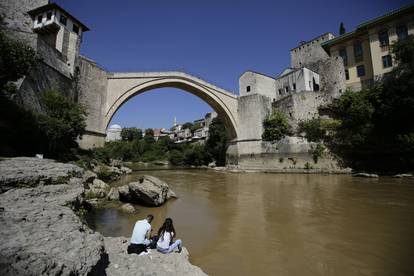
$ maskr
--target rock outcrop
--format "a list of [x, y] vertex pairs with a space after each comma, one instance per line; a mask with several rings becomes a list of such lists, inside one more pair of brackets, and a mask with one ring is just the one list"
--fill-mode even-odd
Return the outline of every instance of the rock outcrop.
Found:
[[49, 159], [44, 159], [25, 157], [19, 157], [15, 158], [9, 158], [0, 162], [0, 193], [4, 192], [12, 188], [25, 187], [33, 187], [39, 185], [43, 185], [62, 184], [67, 182], [71, 177], [82, 177], [83, 171], [84, 170], [75, 165], [69, 164], [59, 163]]
[[[104, 245], [103, 237], [89, 229], [74, 212], [82, 206], [84, 191], [83, 182], [81, 178], [72, 177], [63, 184], [53, 184], [58, 177], [66, 177], [73, 172], [79, 173], [80, 169], [50, 160], [40, 160], [32, 158], [19, 159], [15, 158], [0, 162], [2, 185], [9, 187], [21, 183], [30, 183], [30, 186], [39, 186], [31, 188], [12, 189], [0, 195], [0, 275], [100, 275], [105, 268], [107, 261]], [[19, 169], [15, 168], [16, 164], [24, 165]], [[7, 169], [11, 164], [13, 169]]]
[[157, 206], [161, 205], [170, 198], [175, 197], [175, 194], [170, 189], [167, 183], [157, 178], [152, 176], [145, 175], [140, 178], [138, 182], [132, 182], [127, 185], [122, 186], [118, 188], [119, 198], [121, 201], [141, 204], [149, 206]]
[[[188, 260], [188, 252], [184, 249], [181, 254], [175, 254], [163, 255], [154, 251], [145, 256], [129, 255], [125, 252], [129, 242], [124, 238], [106, 238], [90, 229], [81, 221], [76, 212], [81, 211], [84, 204], [85, 186], [91, 185], [102, 186], [92, 174], [84, 177], [80, 168], [75, 166], [56, 162], [52, 160], [29, 158], [15, 158], [0, 161], [0, 172], [1, 186], [6, 192], [0, 194], [0, 275], [113, 275], [205, 275], [199, 268], [190, 264]], [[125, 209], [131, 211], [133, 207], [127, 205]], [[160, 188], [164, 195], [169, 193]], [[20, 188], [25, 186], [30, 188]]]
[[206, 274], [199, 268], [191, 264], [188, 260], [188, 252], [184, 247], [181, 253], [162, 254], [157, 252], [156, 250], [151, 250], [148, 255], [140, 256], [133, 254], [127, 254], [127, 247], [129, 243], [128, 239], [120, 237], [115, 238], [109, 237], [105, 237], [105, 246], [107, 250], [110, 263], [106, 270], [107, 276], [118, 276], [141, 275], [180, 275], [205, 276]]

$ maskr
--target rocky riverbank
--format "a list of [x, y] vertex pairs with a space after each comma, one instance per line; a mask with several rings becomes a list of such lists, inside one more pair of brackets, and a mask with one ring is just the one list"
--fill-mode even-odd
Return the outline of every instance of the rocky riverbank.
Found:
[[100, 234], [88, 228], [77, 214], [83, 212], [86, 184], [85, 175], [82, 169], [74, 165], [59, 163], [52, 160], [31, 158], [13, 158], [0, 161], [0, 225], [0, 275], [161, 275], [205, 275], [200, 269], [190, 264], [187, 253], [164, 255], [153, 252], [147, 256], [127, 255], [126, 250], [127, 242], [126, 238], [105, 238]]

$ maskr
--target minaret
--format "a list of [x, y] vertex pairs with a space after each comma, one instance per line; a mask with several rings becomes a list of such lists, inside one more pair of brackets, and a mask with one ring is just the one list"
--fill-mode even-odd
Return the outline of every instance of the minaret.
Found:
[[174, 120], [173, 126], [175, 126], [173, 127], [177, 126], [177, 120], [175, 115]]

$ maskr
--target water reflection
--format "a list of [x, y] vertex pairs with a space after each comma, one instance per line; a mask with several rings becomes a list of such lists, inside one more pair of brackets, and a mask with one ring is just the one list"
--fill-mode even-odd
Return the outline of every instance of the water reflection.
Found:
[[[179, 197], [158, 208], [138, 207], [139, 213], [131, 215], [119, 213], [114, 206], [90, 212], [88, 219], [90, 226], [107, 236], [129, 236], [136, 220], [145, 217], [148, 212], [155, 215], [154, 228], [158, 229], [165, 217], [170, 216], [174, 218], [178, 234], [191, 253], [191, 261], [212, 275], [373, 275], [413, 275], [414, 241], [414, 181], [388, 178], [372, 179], [353, 178], [345, 175], [248, 174], [236, 174], [198, 170], [149, 171], [144, 172], [167, 181]], [[138, 175], [130, 175], [118, 184], [122, 184], [136, 179]]]

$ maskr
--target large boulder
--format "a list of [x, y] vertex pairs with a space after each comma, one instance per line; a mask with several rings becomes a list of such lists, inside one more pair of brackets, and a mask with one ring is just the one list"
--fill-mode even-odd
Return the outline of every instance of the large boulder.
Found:
[[60, 163], [50, 159], [43, 159], [27, 157], [18, 157], [14, 158], [9, 158], [0, 162], [0, 193], [4, 192], [12, 188], [27, 187], [34, 187], [38, 185], [50, 185], [66, 183], [71, 177], [82, 177], [83, 173], [83, 169], [75, 165]]
[[114, 201], [119, 200], [119, 192], [117, 187], [112, 187], [108, 193], [107, 195], [107, 199], [111, 201]]
[[85, 188], [89, 188], [89, 184], [93, 182], [97, 177], [97, 174], [95, 172], [88, 170], [86, 170], [83, 175], [83, 180], [85, 187]]
[[175, 197], [175, 194], [170, 189], [167, 183], [157, 178], [152, 176], [144, 175], [136, 182], [132, 182], [127, 185], [122, 186], [118, 188], [119, 196], [121, 201], [141, 204], [149, 206], [158, 206], [162, 204], [170, 198]]
[[89, 189], [85, 191], [88, 198], [104, 198], [107, 196], [108, 192], [110, 189], [109, 185], [99, 179], [94, 179], [92, 183], [90, 184], [89, 185]]
[[111, 276], [150, 275], [180, 275], [203, 276], [207, 275], [198, 267], [191, 264], [188, 259], [188, 252], [184, 247], [181, 253], [162, 254], [152, 249], [148, 255], [140, 256], [136, 254], [127, 254], [127, 248], [129, 243], [128, 239], [121, 237], [105, 237], [105, 247], [106, 247], [110, 264], [106, 269], [106, 275]]
[[136, 211], [134, 206], [132, 204], [128, 203], [124, 204], [120, 207], [120, 209], [121, 211], [127, 213], [129, 213], [130, 214], [135, 212]]
[[[107, 265], [107, 260], [102, 236], [88, 228], [75, 213], [83, 205], [84, 188], [81, 178], [72, 177], [62, 184], [57, 184], [53, 181], [48, 183], [53, 185], [42, 185], [46, 179], [54, 179], [55, 172], [59, 171], [59, 175], [66, 177], [68, 174], [62, 173], [62, 168], [67, 168], [65, 164], [47, 161], [38, 162], [28, 159], [27, 166], [19, 169], [22, 175], [30, 176], [31, 186], [38, 186], [33, 188], [12, 189], [0, 195], [0, 275], [102, 275], [103, 271]], [[3, 169], [7, 166], [3, 163], [15, 165], [16, 163], [5, 160], [0, 162], [2, 180], [17, 181], [14, 179], [27, 179], [15, 177], [17, 169]], [[81, 170], [72, 168], [75, 173]]]

